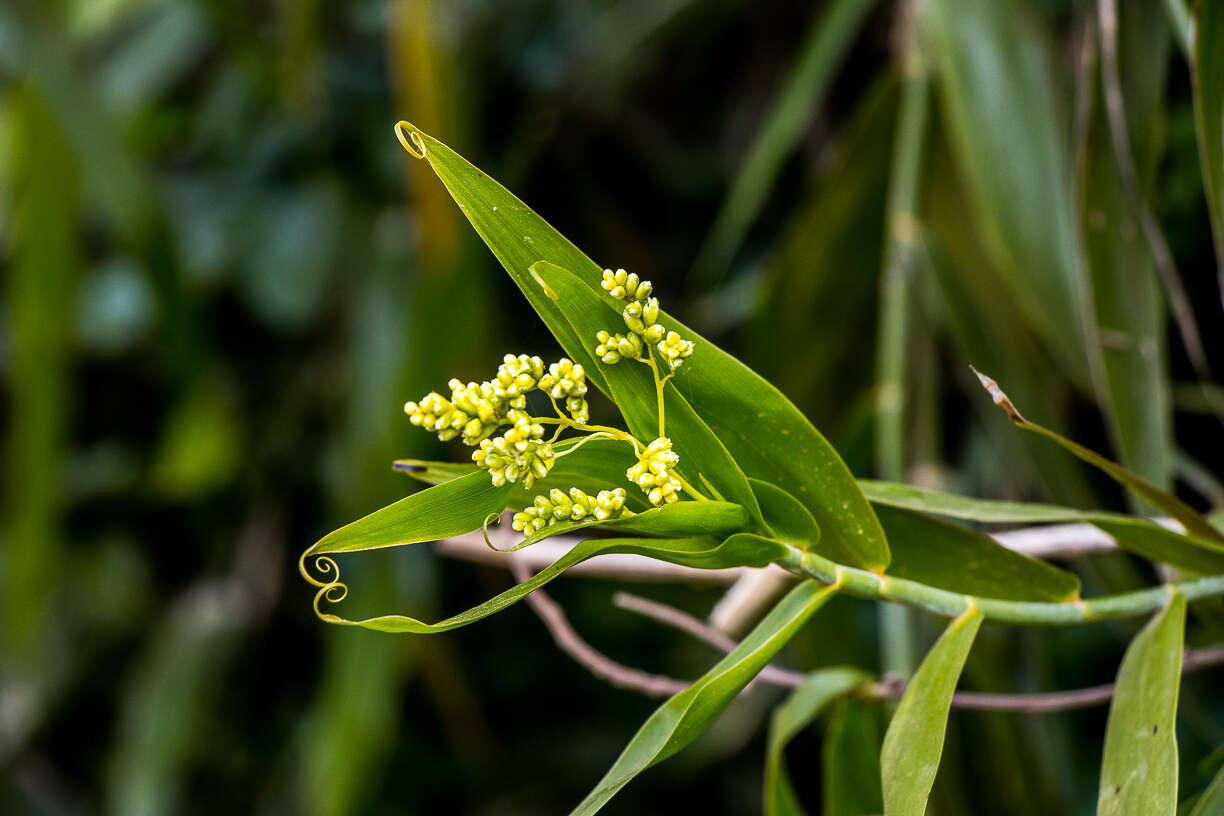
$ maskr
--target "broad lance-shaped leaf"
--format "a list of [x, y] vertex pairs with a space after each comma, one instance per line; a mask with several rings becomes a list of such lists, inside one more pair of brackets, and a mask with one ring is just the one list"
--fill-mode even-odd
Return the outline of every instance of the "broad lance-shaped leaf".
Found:
[[[372, 513], [329, 534], [306, 551], [302, 558], [409, 544], [449, 537], [479, 529], [500, 515], [505, 508], [509, 494], [509, 485], [494, 488], [486, 472], [479, 471], [421, 491]], [[721, 539], [743, 529], [749, 520], [742, 506], [718, 501], [684, 501], [604, 521], [559, 522], [534, 535], [525, 538], [524, 545], [552, 536], [597, 525], [603, 527], [656, 536], [672, 537], [708, 535]]]
[[1061, 602], [1078, 598], [1079, 580], [1071, 573], [1004, 547], [983, 534], [918, 513], [879, 505], [876, 511], [888, 535], [893, 558], [885, 573], [959, 593], [1018, 601]]
[[[695, 342], [695, 351], [672, 381], [748, 475], [776, 484], [804, 503], [821, 527], [820, 553], [840, 563], [874, 570], [888, 564], [888, 549], [884, 533], [846, 465], [834, 449], [781, 392], [735, 358], [667, 315], [660, 315], [660, 322]], [[579, 337], [559, 309], [531, 277], [528, 267], [542, 259], [570, 271], [593, 291], [600, 295], [601, 268], [504, 188], [440, 142], [407, 123], [400, 123], [414, 154], [426, 159], [484, 240], [572, 359], [588, 368], [588, 379], [606, 393], [606, 385], [593, 359], [587, 338]]]
[[[703, 478], [713, 484], [726, 499], [743, 505], [757, 522], [763, 522], [757, 500], [744, 474], [723, 445], [670, 382], [664, 389], [665, 432], [680, 457], [678, 468], [696, 486]], [[619, 302], [606, 295], [607, 300], [597, 295], [569, 271], [549, 262], [536, 262], [529, 268], [546, 295], [557, 303], [569, 324], [593, 347], [596, 333], [601, 330], [613, 331], [624, 324], [619, 310], [610, 305]], [[656, 388], [651, 372], [645, 365], [627, 359], [611, 366], [598, 359], [594, 364], [598, 367], [613, 400], [621, 411], [631, 432], [645, 444], [658, 436], [659, 423]]]
[[764, 517], [778, 539], [786, 541], [806, 551], [814, 546], [820, 539], [820, 528], [806, 507], [788, 492], [772, 484], [750, 477], [749, 482], [761, 508]]
[[499, 514], [505, 509], [512, 485], [494, 486], [487, 472], [479, 471], [413, 494], [330, 533], [307, 550], [303, 558], [321, 554], [361, 550], [429, 541], [470, 532], [481, 527], [489, 516]]
[[849, 697], [839, 702], [832, 716], [822, 750], [823, 816], [871, 816], [881, 813], [883, 806], [880, 772], [881, 730], [880, 723], [881, 705]]
[[974, 608], [954, 620], [931, 649], [908, 685], [885, 735], [881, 757], [881, 777], [884, 799], [884, 816], [923, 816], [940, 761], [953, 694], [966, 659], [982, 620], [982, 614]]
[[1194, 97], [1195, 115], [1204, 185], [1212, 226], [1218, 266], [1221, 291], [1224, 295], [1224, 50], [1219, 46], [1224, 39], [1224, 3], [1203, 0], [1194, 4], [1196, 12], [1193, 61]]
[[1077, 457], [1101, 470], [1125, 488], [1180, 522], [1190, 535], [1224, 544], [1224, 534], [1214, 528], [1202, 515], [1173, 495], [1160, 489], [1133, 473], [1100, 455], [1044, 427], [1028, 421], [1020, 413], [993, 379], [974, 370], [982, 385], [990, 394], [994, 402], [1002, 408], [1014, 424], [1050, 439]]
[[405, 615], [388, 615], [359, 620], [350, 620], [337, 615], [320, 611], [319, 605], [333, 588], [339, 588], [342, 600], [344, 587], [333, 573], [336, 582], [322, 585], [316, 597], [316, 613], [325, 622], [393, 633], [435, 634], [462, 627], [501, 611], [560, 575], [568, 568], [600, 554], [623, 553], [642, 555], [676, 564], [702, 569], [720, 569], [743, 566], [762, 567], [783, 556], [786, 548], [755, 536], [734, 535], [723, 542], [707, 536], [680, 538], [615, 538], [593, 539], [581, 542], [554, 563], [527, 580], [473, 608], [439, 622], [431, 624]]
[[1119, 670], [1107, 724], [1097, 816], [1172, 816], [1177, 812], [1178, 760], [1175, 724], [1183, 651], [1186, 604], [1184, 595], [1174, 593], [1169, 604], [1154, 617], [1136, 637], [1127, 650]]
[[[833, 594], [834, 588], [807, 581], [796, 586], [778, 603], [741, 643], [691, 686], [673, 696], [650, 716], [594, 790], [572, 811], [572, 816], [587, 816], [596, 812], [641, 771], [669, 757], [691, 743], [727, 706], [735, 697], [773, 658], [798, 630]], [[757, 538], [750, 536], [735, 536], [744, 539]]]
[[861, 480], [860, 484], [879, 512], [885, 506], [986, 523], [1033, 524], [1052, 522], [1086, 522], [1094, 525], [1115, 538], [1120, 546], [1150, 560], [1168, 564], [1190, 572], [1209, 574], [1224, 572], [1224, 547], [1212, 541], [1177, 533], [1149, 520], [1098, 510], [1086, 511], [1052, 505], [971, 498], [895, 483]]
[[773, 713], [770, 724], [765, 765], [764, 798], [764, 812], [766, 816], [801, 816], [804, 812], [793, 789], [785, 764], [784, 751], [787, 744], [816, 718], [830, 702], [844, 695], [869, 678], [863, 671], [852, 668], [838, 667], [812, 672]]

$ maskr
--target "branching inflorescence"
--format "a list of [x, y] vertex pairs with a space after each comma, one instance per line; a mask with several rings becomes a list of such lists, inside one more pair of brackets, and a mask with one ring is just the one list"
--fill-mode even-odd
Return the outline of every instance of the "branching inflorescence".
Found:
[[[639, 460], [625, 472], [627, 481], [639, 487], [650, 505], [660, 506], [678, 501], [682, 490], [702, 499], [676, 472], [680, 457], [664, 433], [664, 387], [694, 349], [693, 343], [658, 323], [660, 308], [651, 283], [621, 269], [603, 271], [602, 289], [625, 304], [622, 314], [627, 333], [597, 332], [593, 355], [608, 366], [628, 361], [644, 364], [652, 370], [658, 406], [658, 437], [646, 443], [618, 428], [589, 425], [586, 373], [582, 365], [564, 357], [546, 368], [540, 357], [507, 354], [493, 379], [478, 383], [449, 380], [450, 398], [434, 392], [404, 406], [412, 424], [435, 433], [442, 442], [457, 438], [476, 449], [471, 457], [478, 467], [489, 472], [494, 486], [520, 483], [528, 489], [550, 472], [557, 460], [578, 448], [588, 438], [607, 438], [630, 444]], [[624, 506], [627, 495], [623, 488], [601, 491], [593, 497], [574, 486], [567, 491], [556, 488], [535, 497], [533, 504], [513, 517], [513, 528], [530, 536], [560, 522], [605, 521], [630, 512]], [[545, 418], [531, 415], [526, 395], [537, 390], [546, 394], [556, 414]], [[566, 428], [585, 433], [575, 444], [560, 452], [553, 446]], [[545, 425], [557, 425], [554, 435], [545, 439]]]

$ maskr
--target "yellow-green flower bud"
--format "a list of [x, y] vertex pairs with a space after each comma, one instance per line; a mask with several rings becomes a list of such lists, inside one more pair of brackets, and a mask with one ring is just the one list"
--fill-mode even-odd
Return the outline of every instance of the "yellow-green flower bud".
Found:
[[547, 496], [542, 495], [536, 496], [531, 507], [514, 515], [511, 528], [529, 535], [540, 531], [559, 522], [575, 522], [591, 520], [605, 521], [619, 516], [623, 511], [626, 494], [623, 488], [600, 491], [596, 497], [592, 497], [574, 486], [566, 493], [554, 487]]
[[548, 372], [539, 379], [539, 388], [545, 391], [555, 400], [565, 399], [566, 409], [574, 420], [584, 424], [589, 417], [589, 410], [585, 398], [588, 388], [583, 367], [565, 357], [550, 366]]
[[514, 425], [501, 436], [481, 441], [472, 458], [479, 467], [490, 471], [492, 481], [495, 486], [521, 481], [529, 489], [537, 479], [545, 477], [553, 466], [556, 454], [551, 445], [542, 441], [543, 425], [533, 422], [523, 411], [511, 410], [511, 416]]
[[661, 437], [651, 442], [639, 456], [638, 463], [630, 467], [626, 473], [627, 479], [641, 488], [652, 505], [659, 506], [679, 501], [678, 491], [683, 487], [674, 469], [680, 458], [672, 449], [671, 439]]
[[536, 388], [539, 380], [543, 376], [544, 368], [543, 362], [539, 357], [522, 354], [518, 355], [506, 354], [492, 384], [495, 394], [511, 408], [523, 408], [525, 404], [525, 394]]
[[637, 334], [623, 335], [619, 333], [614, 334], [604, 331], [600, 331], [595, 335], [599, 345], [595, 348], [595, 353], [605, 364], [615, 364], [623, 358], [633, 359], [640, 358], [646, 349]]
[[666, 338], [657, 343], [658, 350], [673, 371], [681, 365], [684, 359], [690, 356], [693, 352], [694, 346], [692, 342], [684, 339], [676, 332], [669, 332]]
[[649, 281], [641, 281], [635, 273], [628, 273], [623, 269], [619, 269], [614, 272], [609, 269], [604, 269], [601, 286], [615, 298], [623, 300], [633, 299], [639, 301], [643, 301], [651, 294], [652, 286]]
[[470, 421], [471, 417], [451, 402], [435, 392], [431, 392], [418, 402], [407, 402], [404, 409], [411, 423], [429, 431], [435, 432], [440, 440], [447, 441], [458, 435]]

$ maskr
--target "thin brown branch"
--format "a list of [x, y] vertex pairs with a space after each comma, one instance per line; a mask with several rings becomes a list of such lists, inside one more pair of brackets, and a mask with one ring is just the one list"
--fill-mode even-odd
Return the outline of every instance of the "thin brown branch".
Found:
[[[618, 663], [595, 649], [583, 640], [570, 624], [562, 608], [541, 590], [537, 589], [526, 596], [527, 603], [546, 626], [558, 647], [594, 675], [616, 687], [634, 690], [652, 697], [668, 697], [686, 688], [689, 684], [670, 677], [652, 674]], [[531, 570], [517, 556], [509, 556], [509, 565], [515, 580], [521, 583], [531, 577]]]
[[[953, 707], [970, 710], [1000, 711], [1042, 714], [1094, 706], [1108, 702], [1113, 696], [1114, 684], [1108, 684], [1068, 691], [1012, 694], [956, 691], [952, 703]], [[736, 644], [731, 638], [681, 610], [627, 593], [620, 592], [613, 596], [613, 603], [620, 608], [640, 614], [693, 636], [728, 653]], [[1211, 666], [1224, 664], [1224, 646], [1187, 651], [1183, 659], [1183, 674]], [[762, 682], [784, 687], [796, 687], [804, 680], [804, 674], [770, 665], [757, 678]], [[904, 684], [886, 680], [863, 687], [861, 694], [872, 699], [899, 699], [905, 691]]]

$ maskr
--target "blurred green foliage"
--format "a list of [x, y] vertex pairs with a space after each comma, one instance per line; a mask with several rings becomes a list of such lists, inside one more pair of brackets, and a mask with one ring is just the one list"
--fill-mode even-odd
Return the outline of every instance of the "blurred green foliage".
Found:
[[[393, 121], [408, 118], [493, 174], [592, 255], [651, 279], [684, 316], [780, 386], [831, 439], [854, 471], [984, 496], [1121, 508], [1122, 495], [1057, 448], [1015, 430], [978, 395], [968, 361], [998, 378], [1029, 417], [1112, 455], [1202, 507], [1223, 497], [1224, 443], [1217, 405], [1169, 318], [1168, 291], [1139, 220], [1146, 205], [1164, 230], [1210, 365], [1220, 370], [1224, 335], [1181, 2], [1119, 2], [1117, 65], [1140, 201], [1128, 189], [1107, 115], [1097, 4], [1068, 2], [754, 3], [687, 0], [241, 2], [234, 0], [10, 0], [0, 6], [0, 314], [5, 460], [0, 552], [0, 811], [23, 813], [552, 813], [578, 802], [654, 704], [604, 685], [561, 655], [525, 608], [430, 642], [318, 626], [293, 575], [303, 543], [415, 489], [388, 467], [393, 457], [442, 455], [398, 408], [451, 376], [482, 377], [505, 349], [554, 355], [551, 341], [428, 170], [415, 165], [390, 135]], [[932, 808], [941, 813], [1086, 813], [1094, 807], [1104, 710], [1040, 717], [954, 713]], [[689, 750], [629, 786], [607, 811], [750, 813], [758, 804], [770, 690], [755, 690]], [[1073, 687], [1111, 679], [1133, 626], [1051, 632], [983, 630], [965, 668], [968, 683], [998, 691]], [[413, 551], [344, 565], [366, 587], [361, 602], [436, 619], [506, 588], [506, 575]], [[608, 607], [610, 585], [573, 580], [553, 587], [585, 636], [629, 664], [692, 679], [716, 659], [703, 647]], [[837, 597], [789, 648], [785, 660], [801, 667], [881, 662], [874, 606]], [[1217, 769], [1224, 732], [1224, 699], [1210, 673], [1185, 678], [1179, 724], [1182, 791], [1200, 791]], [[819, 742], [799, 733], [788, 750], [794, 792], [802, 802], [855, 802], [855, 792], [821, 781]], [[1087, 593], [1133, 587], [1149, 579], [1142, 562], [1112, 554], [1075, 563]], [[877, 722], [842, 705], [833, 720], [838, 741], [870, 755]], [[716, 589], [653, 587], [650, 594], [701, 614], [718, 598]], [[885, 310], [880, 269], [901, 258], [902, 296]], [[1205, 643], [1224, 637], [1220, 608], [1191, 609]], [[908, 155], [916, 189], [897, 195], [897, 162]], [[942, 626], [920, 617], [906, 623], [925, 646]], [[1036, 770], [1018, 788], [1016, 766]], [[929, 112], [906, 116], [905, 98]]]

